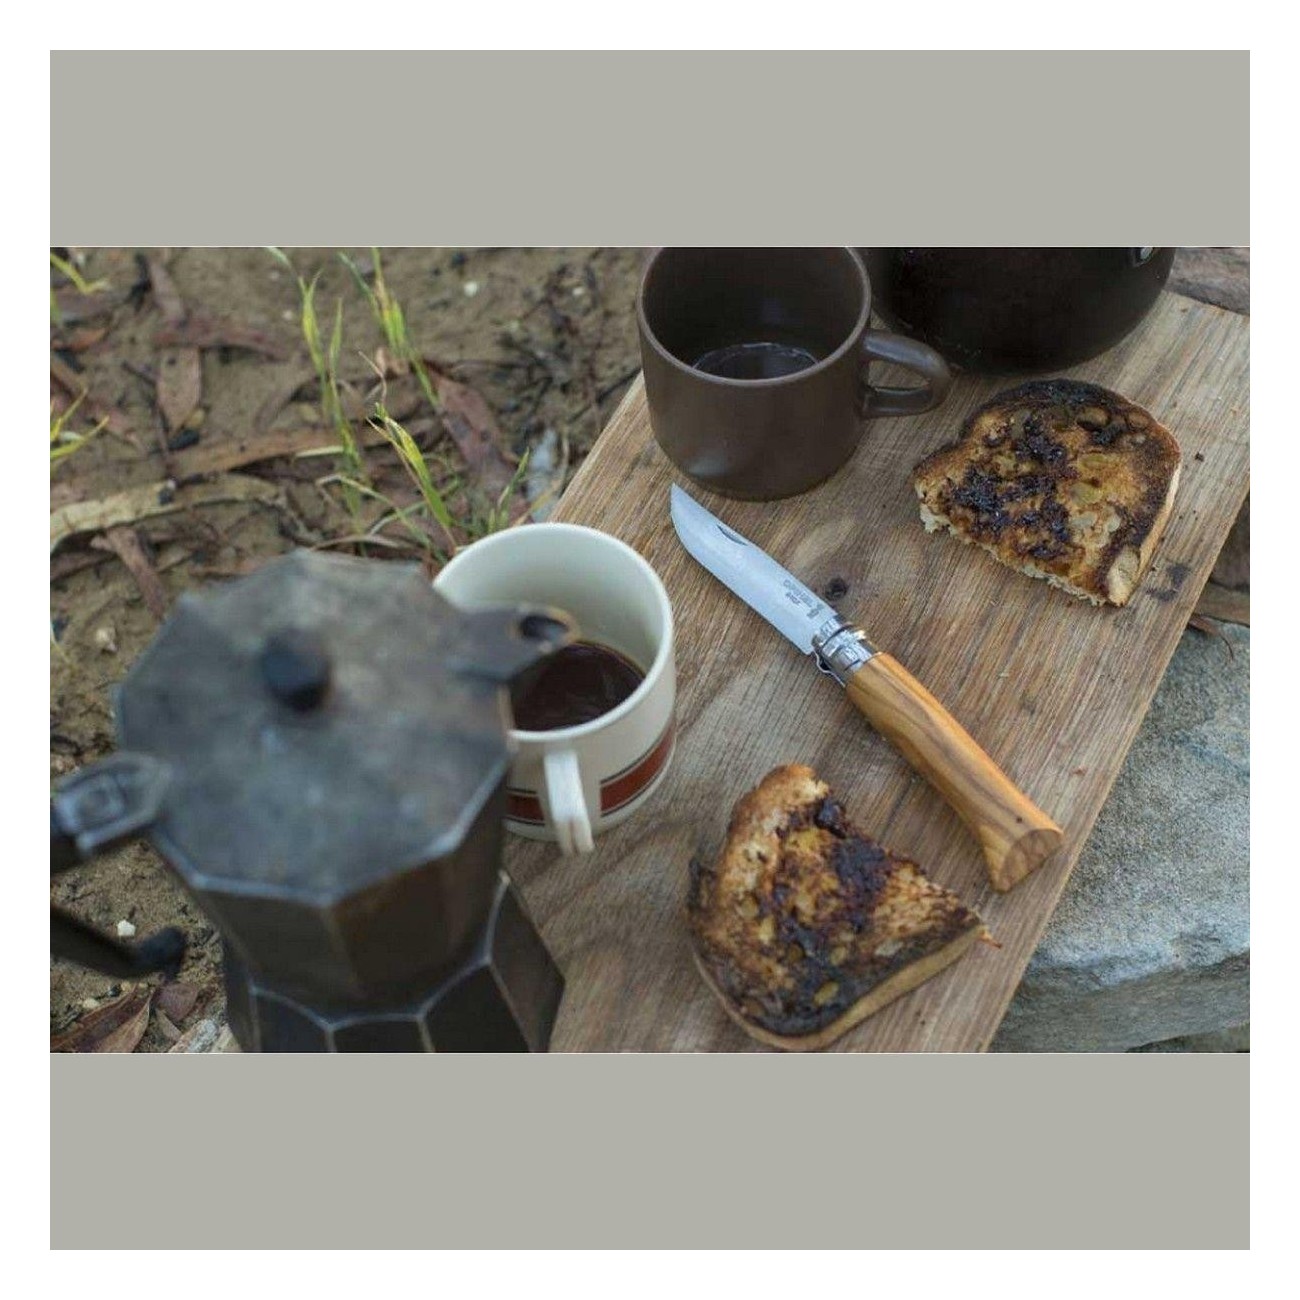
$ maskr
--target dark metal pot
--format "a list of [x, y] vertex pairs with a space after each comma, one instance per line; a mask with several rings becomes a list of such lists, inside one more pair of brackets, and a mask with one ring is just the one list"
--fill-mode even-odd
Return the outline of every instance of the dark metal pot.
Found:
[[876, 311], [890, 327], [928, 344], [952, 364], [977, 373], [1032, 373], [1064, 368], [1100, 354], [1132, 331], [1151, 309], [1170, 274], [1175, 248], [970, 248], [886, 248], [861, 250], [869, 273]]

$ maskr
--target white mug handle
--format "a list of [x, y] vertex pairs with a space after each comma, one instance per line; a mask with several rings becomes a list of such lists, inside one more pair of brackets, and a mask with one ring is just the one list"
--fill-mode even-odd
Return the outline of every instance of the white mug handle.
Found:
[[562, 851], [565, 855], [593, 852], [594, 843], [577, 755], [573, 750], [547, 752], [543, 761], [543, 772], [547, 795], [547, 805], [550, 823]]

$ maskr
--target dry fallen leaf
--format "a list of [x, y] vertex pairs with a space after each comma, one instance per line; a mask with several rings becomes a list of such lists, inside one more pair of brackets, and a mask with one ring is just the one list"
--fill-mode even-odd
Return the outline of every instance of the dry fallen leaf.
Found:
[[185, 320], [187, 314], [185, 305], [167, 268], [165, 259], [162, 255], [154, 254], [147, 258], [148, 273], [155, 302], [165, 321], [170, 325], [179, 324]]
[[154, 1011], [154, 1023], [165, 1039], [170, 1043], [176, 1043], [182, 1036], [182, 1032], [168, 1017], [161, 1009], [155, 1006]]
[[200, 350], [193, 348], [177, 348], [160, 353], [159, 360], [156, 395], [157, 404], [169, 431], [173, 432], [182, 427], [200, 404], [202, 397], [202, 364]]
[[[199, 348], [192, 346], [178, 346], [160, 352], [157, 373], [156, 402], [169, 432], [176, 432], [200, 404], [202, 396], [202, 362]], [[151, 285], [155, 302], [168, 328], [184, 327], [188, 312], [160, 254], [147, 258]]]
[[278, 341], [262, 330], [233, 321], [215, 317], [199, 312], [192, 312], [185, 318], [174, 322], [168, 321], [155, 332], [154, 341], [156, 347], [174, 347], [208, 349], [219, 348], [231, 348], [256, 352], [276, 360], [285, 359], [288, 350]]
[[119, 525], [132, 525], [141, 520], [217, 502], [236, 501], [270, 502], [280, 498], [280, 490], [275, 484], [254, 477], [234, 474], [221, 474], [207, 481], [177, 486], [170, 481], [141, 485], [98, 499], [70, 502], [50, 512], [51, 551], [70, 538], [90, 532], [102, 532]]
[[92, 1011], [63, 1033], [52, 1037], [50, 1048], [51, 1052], [132, 1052], [140, 1042], [148, 1026], [153, 990], [147, 987], [136, 987]]
[[440, 404], [439, 414], [478, 486], [494, 500], [513, 480], [516, 467], [514, 460], [505, 451], [506, 439], [485, 399], [477, 389], [455, 380], [431, 363], [426, 363]]
[[186, 1018], [193, 1009], [199, 997], [201, 990], [199, 986], [181, 981], [168, 981], [157, 991], [156, 1006], [174, 1023], [178, 1024]]

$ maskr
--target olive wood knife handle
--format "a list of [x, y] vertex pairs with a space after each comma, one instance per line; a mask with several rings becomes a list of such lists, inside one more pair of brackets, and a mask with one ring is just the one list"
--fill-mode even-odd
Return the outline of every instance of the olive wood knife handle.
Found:
[[887, 653], [876, 653], [849, 676], [845, 684], [850, 700], [869, 722], [899, 749], [911, 765], [939, 790], [979, 841], [985, 856], [992, 888], [1004, 893], [1035, 869], [1062, 843], [1062, 830], [1020, 791], [930, 692]]

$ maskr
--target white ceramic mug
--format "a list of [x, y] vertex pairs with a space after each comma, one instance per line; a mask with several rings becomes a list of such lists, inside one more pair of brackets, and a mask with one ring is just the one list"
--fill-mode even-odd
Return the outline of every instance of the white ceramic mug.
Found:
[[675, 680], [672, 607], [662, 583], [652, 567], [630, 546], [604, 532], [570, 523], [527, 524], [487, 536], [459, 552], [434, 580], [435, 589], [465, 610], [501, 603], [543, 604], [564, 610], [576, 620], [580, 638], [610, 646], [646, 674], [633, 694], [607, 713], [579, 725], [548, 731], [511, 731], [514, 756], [508, 782], [507, 828], [524, 837], [557, 841], [564, 853], [591, 852], [596, 835], [622, 822], [649, 799], [667, 771], [674, 744]]

